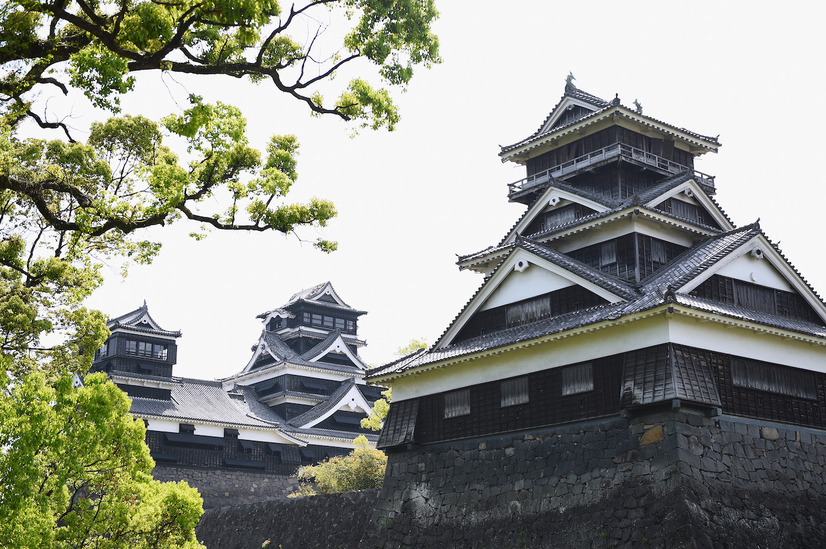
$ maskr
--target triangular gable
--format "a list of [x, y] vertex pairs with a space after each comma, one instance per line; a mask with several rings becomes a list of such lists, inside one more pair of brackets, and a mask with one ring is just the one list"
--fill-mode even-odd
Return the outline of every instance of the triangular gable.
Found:
[[339, 353], [345, 355], [357, 368], [366, 369], [366, 366], [355, 353], [351, 352], [340, 332], [334, 332], [335, 337], [329, 338], [306, 353], [302, 358], [310, 362], [316, 362], [323, 361], [324, 357], [331, 353]]
[[115, 326], [122, 327], [133, 327], [148, 328], [157, 331], [165, 331], [149, 314], [145, 300], [143, 304], [140, 308], [110, 320], [108, 323], [111, 327]]
[[[645, 133], [656, 132], [682, 142], [687, 146], [689, 151], [695, 156], [707, 152], [716, 152], [720, 145], [716, 138], [701, 135], [682, 128], [676, 127], [636, 112], [620, 104], [615, 100], [606, 108], [599, 109], [571, 123], [556, 128], [537, 132], [531, 136], [511, 145], [502, 147], [499, 155], [505, 161], [512, 161], [522, 164], [526, 162], [532, 151], [545, 146], [565, 136], [575, 135], [585, 125], [592, 125], [611, 118], [611, 124], [617, 124], [641, 127], [647, 129]], [[553, 128], [543, 123], [543, 127]]]
[[266, 333], [262, 333], [256, 346], [252, 356], [245, 367], [242, 369], [241, 373], [245, 373], [251, 371], [262, 355], [266, 354], [270, 355], [276, 362], [284, 361], [285, 357], [280, 356], [276, 350], [272, 348], [272, 346], [268, 344]]
[[666, 200], [670, 198], [695, 205], [703, 210], [724, 232], [732, 230], [735, 228], [731, 221], [722, 210], [718, 204], [708, 196], [699, 184], [694, 179], [690, 179], [646, 201], [645, 206], [654, 209]]
[[307, 301], [310, 301], [326, 303], [334, 303], [340, 306], [350, 308], [338, 295], [330, 282], [328, 281], [312, 288], [296, 294], [291, 298], [291, 302], [300, 299]]
[[[566, 94], [550, 113], [536, 134], [544, 133], [558, 126], [562, 126], [593, 112], [598, 111], [609, 104], [603, 101], [601, 106], [595, 105], [591, 102]], [[571, 113], [575, 113], [579, 114], [575, 118], [571, 118]], [[582, 112], [587, 110], [587, 114]]]
[[434, 350], [449, 345], [471, 318], [478, 312], [497, 306], [518, 301], [570, 286], [577, 285], [612, 303], [624, 301], [623, 297], [588, 279], [581, 275], [554, 263], [521, 247], [516, 247], [497, 268], [435, 345]]
[[[305, 429], [313, 427], [324, 421], [338, 411], [355, 412], [361, 412], [366, 415], [369, 414], [372, 408], [370, 404], [364, 397], [358, 389], [357, 384], [353, 384], [348, 390], [338, 398], [324, 402], [317, 406], [324, 407], [323, 413], [316, 414], [311, 410], [301, 416], [315, 416], [311, 420], [300, 423], [294, 423], [294, 419], [289, 422], [297, 427]], [[299, 421], [300, 417], [295, 419]]]
[[573, 192], [558, 188], [550, 185], [538, 199], [534, 201], [525, 213], [499, 245], [513, 244], [518, 235], [523, 235], [525, 230], [535, 221], [537, 217], [555, 209], [559, 209], [572, 203], [581, 205], [597, 212], [603, 212], [609, 210], [608, 206], [595, 200], [584, 197]]
[[788, 261], [761, 232], [728, 254], [709, 268], [676, 289], [679, 293], [689, 293], [714, 275], [724, 276], [778, 290], [797, 293], [818, 315], [826, 325], [826, 306]]

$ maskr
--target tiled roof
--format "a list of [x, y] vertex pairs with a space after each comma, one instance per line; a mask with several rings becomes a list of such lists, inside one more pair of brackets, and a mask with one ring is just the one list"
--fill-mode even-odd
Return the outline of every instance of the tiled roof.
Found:
[[[311, 356], [312, 350], [304, 355], [299, 355], [283, 341], [277, 333], [264, 330], [262, 334], [262, 340], [275, 355], [276, 362], [265, 366], [257, 367], [250, 370], [224, 379], [229, 380], [242, 375], [253, 373], [258, 374], [288, 364], [352, 375], [360, 375], [364, 371], [356, 366], [343, 365], [319, 361], [311, 361], [304, 358], [304, 356]], [[312, 349], [316, 349], [330, 343], [338, 332], [332, 332], [323, 341]]]
[[[667, 303], [674, 303], [685, 308], [813, 337], [826, 338], [826, 326], [773, 314], [750, 310], [681, 293], [674, 292], [718, 263], [734, 251], [758, 236], [765, 238], [757, 222], [743, 227], [711, 236], [681, 254], [636, 286], [600, 272], [529, 239], [519, 238], [512, 248], [520, 247], [548, 260], [612, 292], [627, 301], [606, 304], [505, 329], [429, 350], [408, 360], [398, 361], [367, 371], [368, 379], [401, 372], [426, 365], [542, 338], [554, 334], [643, 312]], [[501, 266], [501, 263], [486, 280], [451, 324], [457, 321]], [[692, 375], [691, 365], [684, 366], [689, 369], [674, 375]], [[686, 395], [682, 398], [701, 399], [700, 395]], [[702, 398], [711, 401], [714, 397], [707, 395]]]
[[[715, 146], [720, 145], [716, 137], [705, 136], [688, 130], [684, 128], [680, 128], [651, 117], [642, 114], [620, 104], [616, 98], [610, 103], [577, 89], [578, 95], [571, 95], [567, 92], [546, 118], [538, 130], [528, 137], [513, 144], [501, 147], [501, 155], [541, 138], [579, 124], [587, 120], [596, 118], [613, 111], [619, 112], [623, 111], [627, 114], [657, 125], [689, 136], [698, 140], [705, 141]], [[602, 103], [590, 101], [587, 102], [599, 107], [596, 111], [566, 124], [543, 131], [547, 123], [567, 95], [588, 101], [583, 97], [594, 98]]]
[[340, 404], [341, 399], [355, 386], [355, 379], [351, 378], [343, 383], [328, 397], [322, 402], [305, 412], [289, 420], [289, 424], [296, 428], [302, 425], [313, 421], [319, 418]]
[[[329, 333], [327, 337], [302, 355], [301, 356], [301, 360], [309, 361], [310, 358], [315, 356], [335, 342], [339, 337], [343, 337], [342, 331], [337, 329]], [[317, 364], [319, 362], [312, 362], [313, 364]], [[356, 352], [352, 354], [358, 356]]]
[[826, 327], [812, 323], [769, 313], [751, 310], [728, 304], [709, 300], [686, 294], [678, 293], [674, 295], [675, 303], [697, 310], [711, 313], [742, 321], [752, 322], [779, 329], [817, 337], [826, 338]]
[[556, 333], [589, 325], [600, 321], [618, 318], [624, 315], [627, 304], [626, 302], [606, 304], [494, 332], [466, 340], [438, 349], [431, 349], [411, 361], [373, 368], [367, 372], [367, 379], [393, 373], [397, 373], [429, 364], [537, 339]]
[[632, 299], [638, 295], [637, 290], [630, 284], [621, 279], [603, 272], [578, 261], [565, 254], [544, 246], [529, 239], [518, 237], [516, 246], [524, 249], [557, 265], [591, 282], [616, 295], [626, 299]]
[[[693, 178], [694, 171], [686, 171], [663, 180], [648, 189], [624, 199], [619, 199], [589, 190], [579, 188], [557, 180], [547, 183], [546, 185], [603, 205], [608, 210], [601, 212], [596, 212], [587, 216], [553, 227], [531, 236], [547, 235], [590, 220], [608, 216], [630, 206], [644, 204]], [[511, 227], [496, 247], [490, 247], [484, 250], [463, 256], [459, 256], [457, 262], [462, 263], [475, 257], [481, 257], [494, 250], [505, 245], [512, 235], [514, 231], [530, 213], [535, 203], [542, 197], [541, 193], [528, 207], [522, 215]], [[728, 217], [714, 200], [706, 194], [725, 217], [730, 221]], [[674, 217], [688, 223], [700, 226], [696, 221]], [[701, 225], [706, 228], [713, 228], [707, 226]]]
[[731, 252], [755, 237], [761, 234], [759, 226], [755, 223], [714, 236], [682, 253], [665, 266], [648, 277], [642, 280], [640, 284], [644, 293], [668, 284], [675, 288], [679, 288], [725, 257]]
[[[106, 326], [112, 331], [121, 328], [127, 328], [131, 330], [166, 336], [177, 337], [181, 336], [181, 331], [172, 331], [163, 329], [149, 314], [146, 302], [144, 301], [143, 305], [137, 309], [109, 320]], [[141, 320], [145, 321], [139, 324]], [[148, 322], [148, 325], [144, 323]]]
[[221, 382], [180, 378], [172, 388], [171, 400], [167, 401], [138, 397], [132, 397], [131, 413], [141, 417], [155, 417], [194, 423], [205, 422], [233, 427], [272, 428], [283, 425], [284, 420], [268, 407], [260, 404], [254, 391], [247, 387], [238, 387], [232, 392], [224, 391]]
[[[366, 314], [366, 312], [355, 309], [343, 302], [329, 281], [322, 283], [300, 291], [292, 295], [289, 299], [287, 303], [278, 308], [263, 312], [256, 317], [259, 318], [265, 318], [271, 313], [277, 311], [290, 312], [285, 309], [300, 302], [307, 302], [320, 305], [334, 309], [346, 310], [351, 313]], [[329, 286], [334, 295], [341, 301], [341, 304], [329, 301], [318, 301], [317, 299], [321, 294], [324, 289]]]

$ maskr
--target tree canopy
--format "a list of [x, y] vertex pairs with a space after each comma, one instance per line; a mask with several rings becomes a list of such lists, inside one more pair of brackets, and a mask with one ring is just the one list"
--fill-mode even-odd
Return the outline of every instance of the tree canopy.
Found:
[[[221, 74], [268, 86], [311, 114], [338, 117], [358, 128], [393, 129], [400, 117], [388, 90], [369, 80], [404, 88], [416, 67], [439, 62], [438, 43], [430, 28], [437, 15], [432, 0], [319, 0], [287, 5], [274, 0], [126, 0], [111, 3], [94, 0], [11, 0], [0, 4], [0, 364], [5, 375], [0, 394], [0, 546], [185, 547], [196, 543], [192, 532], [201, 508], [197, 494], [187, 486], [153, 482], [142, 422], [129, 417], [127, 397], [102, 376], [87, 376], [85, 387], [72, 386], [74, 375], [84, 376], [108, 334], [104, 314], [84, 308], [84, 301], [102, 282], [100, 263], [111, 258], [148, 264], [161, 248], [145, 231], [181, 221], [193, 222], [196, 237], [208, 230], [296, 232], [307, 226], [324, 227], [336, 214], [334, 204], [319, 197], [300, 204], [285, 201], [297, 178], [298, 139], [288, 133], [273, 136], [261, 152], [248, 142], [245, 119], [238, 107], [222, 102], [208, 103], [197, 92]], [[121, 99], [135, 88], [135, 75], [149, 71], [191, 77], [188, 104], [158, 121], [136, 113], [121, 113]], [[118, 116], [76, 129], [69, 112], [56, 111], [52, 98], [65, 95], [74, 101], [79, 90], [94, 107]], [[323, 251], [334, 251], [336, 243], [319, 238], [314, 245]], [[323, 97], [334, 88], [333, 99]]]

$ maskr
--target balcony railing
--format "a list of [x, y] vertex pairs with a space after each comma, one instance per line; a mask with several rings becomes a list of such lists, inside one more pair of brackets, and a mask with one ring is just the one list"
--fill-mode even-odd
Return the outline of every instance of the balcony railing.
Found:
[[659, 156], [624, 144], [616, 143], [565, 162], [541, 172], [509, 184], [509, 196], [525, 191], [548, 182], [596, 165], [618, 157], [622, 157], [635, 163], [654, 167], [664, 172], [676, 175], [691, 170], [699, 183], [714, 187], [714, 178], [685, 166]]

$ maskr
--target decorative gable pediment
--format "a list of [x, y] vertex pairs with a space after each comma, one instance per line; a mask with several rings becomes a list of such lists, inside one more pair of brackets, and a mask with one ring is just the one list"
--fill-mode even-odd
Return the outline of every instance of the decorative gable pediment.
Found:
[[578, 206], [580, 210], [590, 212], [603, 212], [609, 209], [607, 205], [596, 200], [568, 190], [550, 185], [538, 199], [534, 201], [525, 213], [501, 242], [500, 245], [513, 243], [518, 236], [527, 236], [534, 231], [530, 230], [540, 226], [544, 229], [550, 229], [552, 225], [562, 225], [577, 218], [577, 213], [573, 211], [573, 207]]
[[290, 302], [293, 302], [302, 299], [306, 301], [336, 304], [342, 307], [350, 308], [338, 295], [329, 281], [298, 293], [291, 297]]
[[258, 342], [255, 347], [252, 356], [242, 371], [242, 373], [248, 372], [254, 369], [257, 364], [268, 356], [272, 358], [274, 362], [282, 362], [286, 358], [274, 347], [276, 346], [269, 344], [267, 335], [265, 331], [260, 337]]
[[[354, 366], [366, 370], [366, 366], [356, 354], [352, 352], [346, 343], [341, 333], [336, 333], [335, 337], [329, 338], [303, 355], [302, 358], [310, 362], [325, 362], [325, 358], [332, 354], [336, 354], [346, 358]], [[328, 362], [341, 363], [341, 359], [337, 358]]]
[[320, 404], [315, 408], [289, 422], [299, 428], [306, 429], [311, 428], [319, 424], [337, 412], [341, 411], [346, 412], [356, 412], [365, 414], [365, 416], [370, 413], [371, 405], [364, 397], [356, 384], [351, 382], [348, 389], [340, 394], [333, 393], [329, 400]]
[[[788, 261], [761, 232], [729, 253], [722, 259], [692, 279], [680, 285], [676, 290], [681, 293], [691, 293], [715, 277], [721, 277], [726, 280], [745, 282], [740, 285], [744, 294], [747, 287], [762, 289], [769, 298], [778, 299], [773, 290], [797, 296], [805, 303], [820, 320], [819, 324], [826, 325], [826, 306]], [[738, 292], [735, 281], [732, 292]], [[742, 304], [743, 308], [753, 308]], [[782, 314], [779, 310], [775, 314]]]
[[644, 205], [650, 208], [665, 211], [677, 217], [726, 231], [734, 230], [734, 226], [730, 220], [715, 201], [710, 198], [696, 181], [692, 178], [664, 192], [653, 197], [648, 197]]
[[552, 111], [537, 133], [539, 134], [547, 132], [553, 129], [567, 125], [603, 108], [594, 105], [581, 99], [566, 95], [562, 99]]
[[[581, 265], [578, 273], [547, 258], [534, 253], [522, 246], [517, 246], [500, 265], [480, 289], [433, 348], [443, 348], [456, 340], [477, 314], [497, 309], [509, 304], [523, 302], [561, 290], [572, 288], [577, 290], [592, 303], [617, 303], [627, 299], [618, 292], [612, 291], [598, 281], [601, 274]], [[547, 316], [555, 316], [555, 311], [542, 311], [536, 314]], [[556, 253], [548, 251], [549, 256]]]

